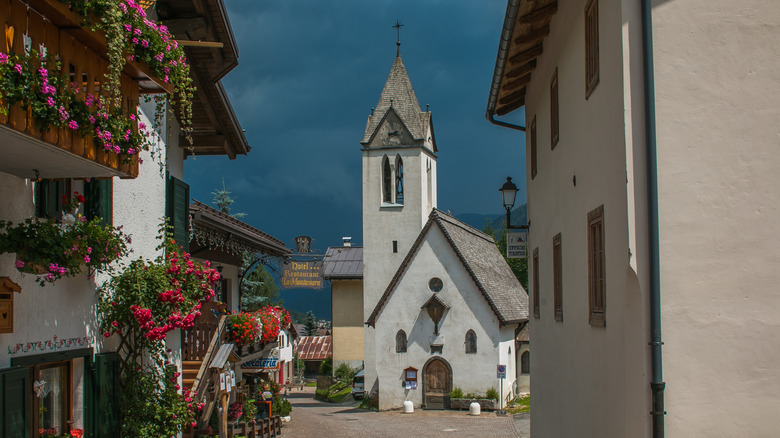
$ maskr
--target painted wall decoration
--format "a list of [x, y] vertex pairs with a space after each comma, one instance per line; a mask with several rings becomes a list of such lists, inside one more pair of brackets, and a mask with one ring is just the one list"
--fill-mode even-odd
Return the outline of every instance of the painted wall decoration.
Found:
[[73, 347], [87, 347], [94, 344], [94, 337], [90, 336], [65, 338], [60, 338], [56, 335], [50, 340], [32, 341], [24, 343], [18, 343], [14, 346], [8, 345], [8, 354], [13, 355], [18, 353], [39, 352], [58, 350]]

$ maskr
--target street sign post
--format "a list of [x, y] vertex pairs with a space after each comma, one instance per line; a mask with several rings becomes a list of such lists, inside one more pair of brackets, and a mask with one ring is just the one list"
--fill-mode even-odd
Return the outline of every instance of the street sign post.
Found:
[[506, 377], [506, 365], [499, 364], [497, 367], [497, 378], [500, 379], [499, 405], [499, 411], [496, 413], [499, 415], [505, 415], [505, 412], [503, 410], [503, 381]]

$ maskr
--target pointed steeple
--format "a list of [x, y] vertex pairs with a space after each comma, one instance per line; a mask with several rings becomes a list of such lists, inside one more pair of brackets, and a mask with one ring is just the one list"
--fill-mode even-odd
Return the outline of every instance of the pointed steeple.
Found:
[[424, 134], [423, 125], [424, 113], [421, 109], [400, 54], [400, 48], [396, 57], [376, 107], [368, 120], [362, 143], [367, 144], [388, 112], [391, 108], [401, 119], [415, 140], [423, 140]]

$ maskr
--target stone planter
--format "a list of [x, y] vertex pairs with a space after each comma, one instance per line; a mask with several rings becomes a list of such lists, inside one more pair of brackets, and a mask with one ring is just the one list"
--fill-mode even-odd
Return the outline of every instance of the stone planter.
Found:
[[491, 411], [497, 409], [497, 405], [495, 400], [489, 399], [480, 399], [464, 398], [462, 399], [450, 399], [449, 401], [450, 409], [455, 410], [468, 410], [471, 403], [474, 402], [478, 402], [482, 411]]

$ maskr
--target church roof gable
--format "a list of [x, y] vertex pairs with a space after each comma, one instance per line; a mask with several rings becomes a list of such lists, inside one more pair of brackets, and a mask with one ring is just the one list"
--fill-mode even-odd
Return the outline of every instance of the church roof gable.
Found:
[[422, 112], [401, 57], [397, 55], [376, 107], [372, 114], [368, 119], [362, 143], [367, 144], [373, 137], [389, 109], [392, 108], [398, 115], [415, 140], [424, 139], [425, 130], [423, 124], [424, 120], [420, 116]]
[[528, 319], [528, 295], [498, 250], [492, 237], [444, 213], [437, 209], [433, 209], [426, 224], [369, 317], [365, 323], [374, 326], [382, 309], [398, 285], [403, 274], [407, 271], [430, 229], [434, 224], [440, 228], [445, 237], [478, 288], [502, 324], [519, 323]]

